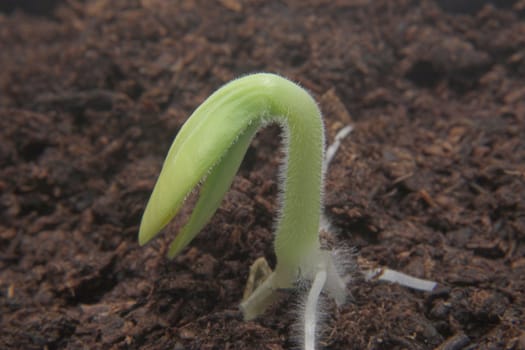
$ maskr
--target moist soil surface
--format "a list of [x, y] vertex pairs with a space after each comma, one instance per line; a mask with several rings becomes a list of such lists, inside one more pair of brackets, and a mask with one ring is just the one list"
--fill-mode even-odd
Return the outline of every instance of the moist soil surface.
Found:
[[[272, 230], [278, 206], [279, 128], [268, 127], [255, 138], [228, 195], [210, 223], [182, 254], [171, 261], [166, 258], [167, 247], [177, 231], [179, 218], [150, 244], [140, 248], [136, 239], [141, 216], [172, 139], [188, 116], [210, 93], [231, 79], [252, 72], [273, 71], [300, 83], [314, 95], [324, 114], [328, 143], [341, 127], [350, 124], [354, 127], [328, 170], [325, 197], [326, 214], [332, 222], [335, 245], [351, 252], [345, 262], [353, 279], [347, 287], [352, 298], [340, 308], [325, 300], [318, 346], [328, 349], [525, 349], [525, 1], [416, 1], [404, 0], [304, 1], [272, 2], [260, 0], [178, 1], [150, 0], [71, 0], [67, 1], [5, 1], [0, 8], [0, 349], [287, 349], [297, 347], [296, 317], [304, 295], [283, 290], [281, 299], [259, 318], [245, 323], [238, 308], [251, 263], [263, 255], [273, 267]], [[440, 283], [433, 292], [418, 292], [395, 284], [364, 280], [356, 261], [363, 260]]]

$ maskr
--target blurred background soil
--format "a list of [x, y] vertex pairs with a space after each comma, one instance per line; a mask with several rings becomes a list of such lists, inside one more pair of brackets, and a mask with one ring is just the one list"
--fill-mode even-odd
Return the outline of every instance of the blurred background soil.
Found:
[[71, 0], [25, 1], [3, 0], [0, 7], [0, 349], [288, 349], [294, 346], [295, 312], [298, 296], [285, 292], [281, 301], [259, 319], [244, 323], [238, 308], [250, 264], [261, 255], [276, 263], [272, 251], [272, 223], [276, 208], [279, 130], [272, 127], [258, 134], [226, 199], [211, 222], [185, 252], [171, 262], [165, 258], [167, 245], [176, 233], [176, 223], [150, 245], [140, 248], [136, 242], [139, 220], [170, 143], [185, 119], [210, 93], [231, 79], [250, 72], [268, 71], [283, 74], [312, 92], [324, 112], [328, 141], [343, 125], [352, 124], [356, 130], [345, 140], [329, 171], [325, 204], [340, 246], [353, 247], [361, 258], [440, 283], [435, 293], [416, 292], [397, 285], [365, 282], [356, 269], [350, 289], [353, 299], [339, 310], [328, 301], [319, 344], [326, 349], [525, 349], [525, 1], [309, 0], [278, 2], [258, 0], [178, 1], [156, 0]]

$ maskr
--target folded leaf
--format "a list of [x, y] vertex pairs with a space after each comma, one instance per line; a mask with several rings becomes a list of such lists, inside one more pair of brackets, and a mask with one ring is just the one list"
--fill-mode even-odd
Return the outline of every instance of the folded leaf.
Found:
[[194, 207], [190, 218], [171, 244], [168, 253], [168, 257], [172, 258], [179, 254], [195, 237], [211, 218], [220, 205], [223, 197], [230, 187], [253, 137], [257, 131], [258, 125], [252, 124], [238, 139], [230, 148], [218, 164], [213, 167], [200, 188], [199, 197], [197, 202]]
[[164, 162], [162, 169], [143, 215], [139, 232], [139, 244], [143, 245], [152, 239], [179, 211], [185, 199], [198, 184], [203, 181], [213, 168], [221, 160], [243, 132], [256, 120], [261, 118], [264, 114], [253, 115], [254, 110], [261, 111], [267, 103], [255, 89], [225, 89], [226, 86], [207, 99], [192, 115], [182, 127], [172, 145]]

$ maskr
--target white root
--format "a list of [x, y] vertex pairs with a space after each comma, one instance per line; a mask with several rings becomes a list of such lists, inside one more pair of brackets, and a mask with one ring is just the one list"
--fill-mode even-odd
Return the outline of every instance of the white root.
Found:
[[407, 274], [383, 267], [364, 271], [364, 273], [366, 280], [375, 280], [384, 281], [392, 283], [396, 283], [402, 286], [413, 289], [423, 291], [429, 292], [433, 291], [437, 284], [437, 282], [427, 280], [414, 277]]
[[315, 346], [317, 315], [317, 308], [320, 296], [326, 282], [327, 274], [325, 270], [319, 270], [316, 274], [307, 298], [304, 314], [304, 350], [315, 350]]
[[325, 155], [324, 163], [323, 165], [325, 170], [327, 169], [334, 157], [341, 144], [342, 140], [347, 136], [353, 131], [353, 127], [352, 125], [348, 125], [339, 130], [335, 137], [334, 142], [327, 147]]

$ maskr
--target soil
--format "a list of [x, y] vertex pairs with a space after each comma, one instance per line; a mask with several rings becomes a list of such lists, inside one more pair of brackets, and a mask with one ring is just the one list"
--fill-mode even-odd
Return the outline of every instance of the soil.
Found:
[[178, 1], [148, 0], [72, 0], [64, 1], [4, 1], [0, 9], [0, 349], [288, 349], [296, 346], [294, 332], [299, 295], [283, 292], [282, 299], [260, 318], [245, 323], [238, 308], [251, 262], [264, 255], [273, 266], [272, 226], [276, 208], [279, 130], [272, 127], [258, 134], [222, 207], [187, 250], [171, 262], [164, 255], [176, 230], [171, 226], [151, 244], [139, 248], [136, 236], [141, 215], [170, 143], [185, 119], [210, 93], [231, 79], [250, 72], [267, 71], [283, 74], [311, 91], [324, 113], [328, 142], [347, 123], [356, 129], [343, 143], [328, 172], [325, 204], [340, 246], [352, 248], [355, 256], [416, 276], [437, 281], [440, 287], [432, 293], [414, 291], [398, 285], [365, 281], [354, 267], [350, 302], [338, 309], [327, 300], [319, 343], [324, 349], [525, 349], [525, 1], [309, 0], [274, 2], [260, 0]]

